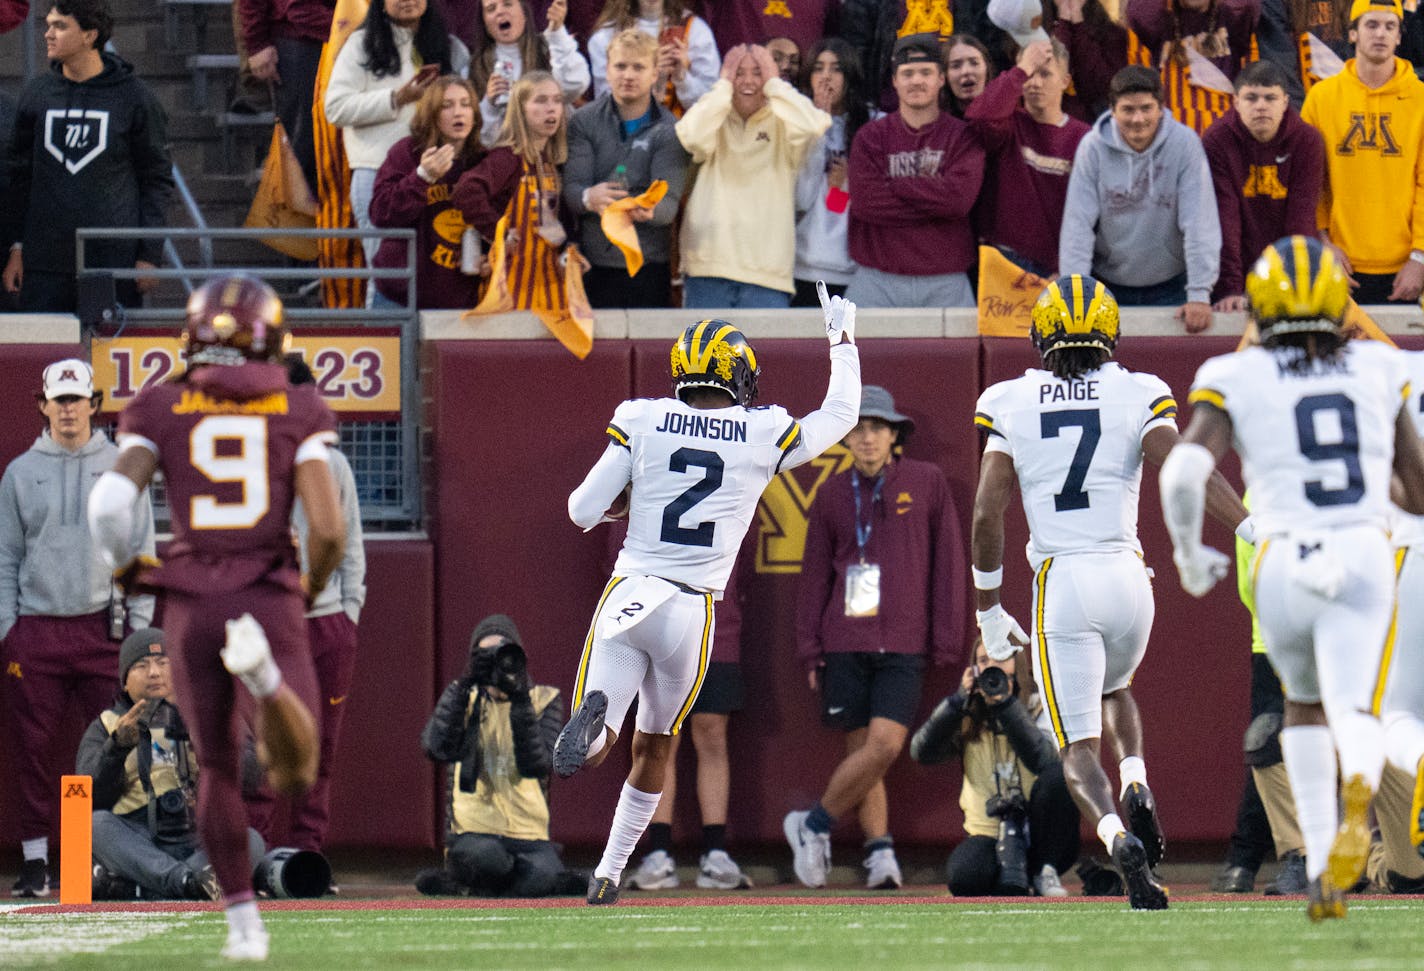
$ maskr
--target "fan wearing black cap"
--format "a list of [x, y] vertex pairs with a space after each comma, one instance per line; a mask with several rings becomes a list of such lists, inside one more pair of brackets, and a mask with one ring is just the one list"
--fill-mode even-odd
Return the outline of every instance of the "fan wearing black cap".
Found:
[[[93, 778], [93, 825], [94, 893], [95, 899], [219, 899], [221, 894], [215, 874], [201, 848], [192, 807], [196, 802], [199, 768], [174, 699], [163, 630], [146, 627], [127, 636], [119, 650], [119, 692], [114, 704], [94, 719], [79, 744], [75, 772]], [[248, 852], [255, 867], [266, 850], [261, 836], [248, 828]]]
[[806, 667], [810, 689], [821, 691], [823, 724], [846, 732], [846, 756], [833, 772], [821, 797], [810, 810], [788, 813], [783, 828], [795, 854], [795, 876], [808, 887], [824, 886], [830, 867], [830, 834], [836, 819], [856, 810], [865, 841], [868, 888], [895, 889], [903, 882], [889, 831], [885, 775], [902, 750], [918, 706], [926, 660], [942, 665], [966, 659], [964, 550], [958, 516], [945, 478], [938, 466], [894, 454], [914, 428], [914, 420], [896, 410], [892, 395], [880, 386], [864, 386], [857, 424], [843, 441], [850, 452], [850, 467], [827, 480], [818, 490], [810, 510], [797, 607], [797, 654]]
[[852, 144], [849, 163], [850, 192], [856, 203], [850, 210], [849, 251], [858, 268], [846, 296], [862, 307], [969, 307], [975, 303], [967, 272], [976, 259], [976, 240], [969, 216], [983, 181], [986, 153], [967, 123], [941, 110], [940, 99], [948, 78], [937, 34], [915, 34], [900, 38], [894, 46], [892, 82], [900, 101], [897, 111], [862, 126]]

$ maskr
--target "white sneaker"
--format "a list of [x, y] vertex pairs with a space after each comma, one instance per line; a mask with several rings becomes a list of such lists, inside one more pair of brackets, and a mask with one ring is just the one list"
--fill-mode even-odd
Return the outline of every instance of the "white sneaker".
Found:
[[902, 874], [892, 847], [882, 847], [875, 850], [862, 862], [868, 873], [866, 884], [868, 889], [877, 889], [881, 890], [898, 889], [903, 885]]
[[753, 885], [751, 879], [743, 874], [734, 860], [723, 850], [718, 849], [701, 856], [699, 873], [696, 879], [696, 884], [699, 888], [728, 890], [735, 889], [750, 889]]
[[262, 926], [241, 931], [230, 928], [226, 943], [220, 954], [221, 958], [232, 961], [264, 961], [268, 958], [269, 944], [269, 935]]
[[784, 834], [793, 851], [793, 869], [798, 880], [807, 887], [816, 888], [825, 886], [831, 865], [830, 834], [814, 833], [805, 824], [809, 811], [791, 811], [784, 817], [783, 826]]
[[627, 880], [628, 888], [643, 890], [658, 890], [673, 889], [679, 886], [679, 879], [677, 875], [675, 862], [665, 850], [656, 850], [645, 855], [636, 871]]
[[1032, 880], [1034, 889], [1039, 896], [1046, 898], [1062, 898], [1068, 896], [1068, 892], [1062, 885], [1058, 871], [1051, 864], [1044, 864], [1039, 873]]
[[264, 690], [274, 679], [280, 685], [280, 675], [276, 670], [269, 643], [261, 626], [250, 614], [244, 613], [239, 619], [226, 621], [226, 646], [219, 652], [225, 668], [232, 674], [240, 678], [256, 697], [266, 697], [273, 692]]

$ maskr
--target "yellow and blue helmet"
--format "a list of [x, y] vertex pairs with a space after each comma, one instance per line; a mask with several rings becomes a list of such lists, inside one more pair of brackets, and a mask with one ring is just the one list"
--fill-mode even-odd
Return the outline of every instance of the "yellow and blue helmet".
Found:
[[1060, 277], [1047, 286], [1033, 307], [1030, 336], [1034, 346], [1043, 358], [1055, 351], [1070, 348], [1097, 348], [1111, 354], [1120, 335], [1120, 315], [1117, 301], [1105, 285], [1090, 276], [1073, 274]]
[[735, 326], [723, 320], [706, 319], [688, 327], [673, 345], [671, 352], [671, 369], [674, 394], [680, 398], [685, 390], [701, 387], [717, 388], [728, 392], [739, 405], [748, 406], [756, 399], [759, 369], [752, 346]]
[[1342, 328], [1349, 299], [1349, 287], [1345, 272], [1333, 250], [1314, 238], [1297, 235], [1279, 239], [1264, 250], [1246, 278], [1245, 286], [1250, 315], [1260, 330], [1262, 343], [1269, 343], [1268, 337], [1290, 333], [1336, 333]]

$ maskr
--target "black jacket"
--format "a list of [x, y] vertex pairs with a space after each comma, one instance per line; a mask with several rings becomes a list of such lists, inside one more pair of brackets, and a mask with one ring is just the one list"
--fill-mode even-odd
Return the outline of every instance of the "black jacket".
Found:
[[[482, 690], [474, 711], [467, 722], [466, 713], [470, 692], [474, 686], [463, 679], [451, 682], [444, 691], [421, 734], [421, 746], [427, 757], [436, 762], [451, 764], [456, 774], [454, 781], [464, 790], [473, 791], [484, 755], [475, 743], [478, 739], [479, 706], [489, 702]], [[563, 724], [563, 704], [557, 697], [537, 718], [528, 692], [510, 699], [509, 717], [513, 738], [516, 767], [522, 777], [546, 780], [551, 772], [553, 747]]]
[[[154, 94], [117, 55], [104, 52], [102, 73], [80, 84], [65, 78], [58, 64], [26, 86], [21, 95], [7, 157], [13, 204], [0, 209], [0, 240], [23, 242], [26, 269], [73, 274], [75, 265], [74, 231], [81, 227], [157, 227], [165, 225], [165, 212], [174, 186], [166, 138], [166, 114]], [[86, 266], [132, 267], [137, 259], [160, 263], [162, 239], [90, 242], [86, 244]]]

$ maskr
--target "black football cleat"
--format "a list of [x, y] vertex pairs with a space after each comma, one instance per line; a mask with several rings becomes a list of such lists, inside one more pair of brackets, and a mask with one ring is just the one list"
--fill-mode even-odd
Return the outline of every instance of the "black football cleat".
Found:
[[599, 877], [595, 875], [590, 878], [587, 896], [587, 903], [592, 906], [605, 906], [617, 904], [620, 891], [618, 884], [608, 877]]
[[1140, 840], [1146, 852], [1149, 866], [1155, 868], [1165, 855], [1165, 840], [1158, 818], [1155, 801], [1150, 790], [1145, 784], [1131, 783], [1122, 801], [1130, 832]]
[[605, 728], [604, 718], [607, 710], [607, 697], [602, 691], [591, 691], [586, 693], [578, 709], [560, 733], [555, 744], [553, 760], [555, 772], [561, 777], [570, 777], [586, 762], [591, 744]]
[[1112, 856], [1125, 881], [1130, 905], [1133, 910], [1162, 910], [1168, 907], [1167, 892], [1157, 880], [1148, 862], [1145, 849], [1141, 841], [1131, 833], [1120, 833], [1114, 841]]

